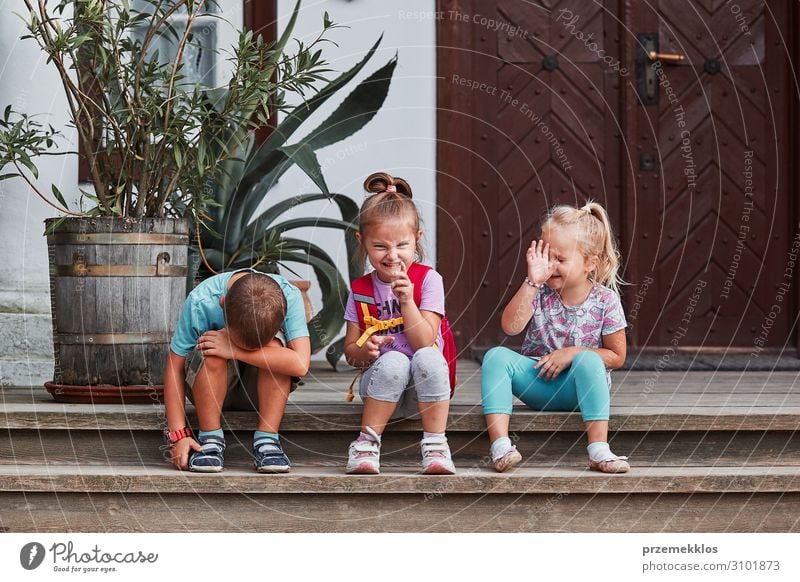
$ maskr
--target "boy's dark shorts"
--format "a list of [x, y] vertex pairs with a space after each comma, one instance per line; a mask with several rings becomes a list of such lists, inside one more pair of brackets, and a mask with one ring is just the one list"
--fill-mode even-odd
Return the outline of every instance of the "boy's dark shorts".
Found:
[[[221, 410], [228, 411], [258, 411], [258, 399], [257, 384], [258, 368], [237, 360], [229, 360], [227, 370], [227, 393]], [[203, 356], [201, 352], [193, 349], [186, 357], [184, 367], [185, 374], [186, 394], [190, 401], [194, 404], [192, 392], [192, 387], [203, 363]], [[293, 377], [290, 390], [292, 392], [296, 389], [300, 381], [300, 377]], [[280, 333], [275, 337], [285, 345], [284, 337]]]

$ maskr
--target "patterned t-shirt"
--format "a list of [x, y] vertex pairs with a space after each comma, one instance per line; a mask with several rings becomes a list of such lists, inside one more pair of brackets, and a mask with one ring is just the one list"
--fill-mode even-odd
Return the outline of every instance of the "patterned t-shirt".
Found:
[[559, 294], [545, 284], [533, 299], [533, 315], [521, 351], [523, 355], [538, 358], [558, 349], [572, 346], [592, 348], [602, 348], [602, 336], [608, 335], [625, 328], [627, 324], [619, 296], [611, 289], [599, 284], [595, 284], [586, 299], [580, 305], [570, 306], [563, 304]]

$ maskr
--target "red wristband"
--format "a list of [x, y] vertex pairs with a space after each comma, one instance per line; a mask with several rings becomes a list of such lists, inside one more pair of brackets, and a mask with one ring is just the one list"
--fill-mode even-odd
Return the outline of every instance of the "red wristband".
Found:
[[188, 427], [184, 427], [175, 431], [170, 431], [166, 427], [163, 432], [165, 439], [170, 445], [173, 445], [184, 438], [191, 437], [191, 429]]

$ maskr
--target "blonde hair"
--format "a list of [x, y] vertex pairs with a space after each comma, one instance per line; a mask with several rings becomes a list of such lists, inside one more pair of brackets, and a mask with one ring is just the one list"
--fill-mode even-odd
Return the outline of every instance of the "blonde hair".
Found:
[[[415, 234], [419, 231], [421, 221], [418, 210], [412, 199], [412, 191], [410, 185], [402, 178], [392, 176], [385, 172], [376, 172], [367, 177], [364, 183], [364, 189], [374, 194], [367, 197], [360, 210], [358, 217], [358, 230], [363, 236], [366, 230], [373, 226], [390, 220], [407, 219]], [[355, 257], [356, 265], [365, 266], [367, 254], [362, 239]], [[424, 260], [424, 252], [418, 240], [416, 247], [419, 262]]]
[[626, 284], [619, 274], [620, 256], [607, 212], [599, 203], [589, 200], [583, 207], [579, 208], [567, 205], [559, 205], [552, 208], [544, 217], [542, 223], [542, 230], [555, 226], [562, 227], [568, 227], [580, 229], [582, 236], [578, 237], [579, 247], [585, 258], [597, 257], [597, 267], [589, 274], [590, 279], [608, 287], [620, 295], [620, 286]]

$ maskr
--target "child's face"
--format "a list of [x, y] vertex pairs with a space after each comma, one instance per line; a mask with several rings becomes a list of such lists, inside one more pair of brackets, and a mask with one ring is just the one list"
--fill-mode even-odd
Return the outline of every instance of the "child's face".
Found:
[[585, 284], [596, 263], [594, 258], [588, 258], [581, 252], [578, 241], [579, 233], [573, 229], [556, 227], [543, 228], [542, 240], [550, 246], [550, 258], [555, 265], [553, 274], [547, 282], [548, 286], [557, 291], [568, 289]]
[[400, 266], [401, 261], [407, 269], [414, 261], [418, 241], [423, 231], [415, 231], [413, 225], [406, 221], [398, 219], [371, 226], [362, 233], [357, 233], [357, 237], [366, 250], [370, 263], [376, 271], [379, 278], [385, 282], [391, 282], [401, 273]]

